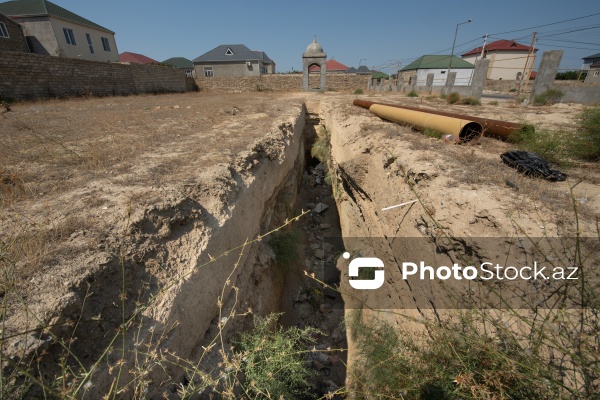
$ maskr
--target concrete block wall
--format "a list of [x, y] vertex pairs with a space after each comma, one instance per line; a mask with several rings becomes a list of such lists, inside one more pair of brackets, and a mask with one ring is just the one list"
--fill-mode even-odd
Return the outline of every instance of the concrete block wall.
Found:
[[185, 74], [179, 70], [159, 66], [134, 64], [128, 65], [115, 63], [101, 62], [6, 51], [0, 51], [0, 96], [4, 98], [17, 99], [29, 99], [74, 96], [87, 95], [118, 95], [167, 92], [186, 92], [186, 85]]

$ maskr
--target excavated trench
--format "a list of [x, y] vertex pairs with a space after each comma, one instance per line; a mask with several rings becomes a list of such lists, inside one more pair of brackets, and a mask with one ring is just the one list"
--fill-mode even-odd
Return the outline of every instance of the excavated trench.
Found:
[[[61, 365], [82, 366], [89, 374], [75, 397], [100, 398], [114, 387], [127, 388], [121, 397], [178, 398], [181, 391], [211, 380], [218, 385], [230, 366], [224, 358], [233, 353], [233, 341], [239, 333], [252, 331], [255, 317], [282, 311], [280, 322], [284, 327], [314, 327], [322, 333], [314, 336], [316, 351], [308, 353], [307, 365], [316, 372], [315, 391], [324, 395], [346, 385], [346, 366], [352, 368], [357, 352], [343, 325], [344, 301], [334, 292], [323, 290], [323, 282], [333, 286], [347, 284], [336, 267], [341, 248], [332, 248], [330, 238], [354, 238], [435, 237], [439, 230], [452, 225], [455, 236], [510, 237], [512, 224], [500, 207], [498, 197], [519, 204], [522, 200], [503, 186], [477, 187], [478, 181], [459, 182], [462, 171], [475, 156], [475, 148], [452, 146], [415, 135], [409, 128], [399, 127], [352, 108], [349, 100], [323, 96], [316, 99], [266, 106], [278, 108], [271, 129], [232, 159], [200, 170], [185, 183], [153, 190], [151, 198], [129, 214], [122, 233], [108, 233], [94, 254], [80, 263], [90, 271], [64, 283], [42, 334], [15, 335], [6, 348], [40, 356], [36, 367], [46, 382], [57, 382]], [[384, 309], [404, 309], [415, 320], [421, 316], [414, 299], [419, 294], [404, 283], [397, 270], [386, 269], [386, 285]], [[274, 250], [273, 240], [285, 235], [292, 238], [292, 261], [284, 266]], [[329, 130], [328, 165], [313, 157], [311, 149], [325, 128]], [[245, 133], [244, 121], [234, 120], [235, 112], [219, 117], [215, 137], [221, 137], [224, 125], [236, 123], [231, 130]], [[392, 253], [383, 248], [376, 256], [397, 265]], [[420, 203], [387, 211], [383, 210], [418, 198]], [[420, 260], [419, 248], [408, 248], [406, 254]], [[44, 396], [39, 387], [30, 389], [29, 397]], [[208, 398], [214, 393], [208, 388], [200, 395]], [[495, 171], [504, 171], [499, 160]], [[511, 180], [519, 179], [507, 172]]]
[[[315, 393], [322, 395], [333, 392], [345, 384], [346, 338], [342, 323], [343, 303], [341, 297], [323, 290], [322, 280], [332, 284], [340, 283], [334, 256], [325, 243], [327, 237], [340, 237], [340, 224], [331, 186], [327, 184], [327, 167], [311, 156], [311, 148], [322, 126], [317, 103], [311, 106], [299, 102], [289, 107], [282, 107], [270, 131], [236, 155], [232, 162], [218, 164], [199, 172], [198, 176], [174, 190], [163, 189], [158, 201], [130, 210], [123, 233], [102, 238], [99, 248], [103, 256], [97, 265], [88, 261], [87, 276], [66, 287], [66, 293], [48, 315], [50, 328], [38, 334], [16, 335], [9, 345], [15, 352], [14, 360], [38, 357], [36, 372], [45, 382], [57, 382], [65, 372], [60, 365], [86, 369], [85, 378], [72, 392], [79, 398], [100, 398], [116, 387], [127, 388], [120, 397], [177, 398], [183, 389], [202, 386], [211, 377], [217, 387], [239, 333], [253, 330], [254, 317], [283, 312], [280, 322], [284, 327], [314, 327], [321, 333], [314, 335], [316, 351], [308, 353], [307, 364], [315, 373]], [[296, 256], [289, 265], [281, 266], [271, 242], [285, 233], [295, 238], [292, 250]], [[33, 384], [26, 392], [29, 397], [43, 397], [45, 389]], [[11, 373], [12, 369], [3, 364], [3, 372]], [[210, 394], [208, 387], [201, 396]]]

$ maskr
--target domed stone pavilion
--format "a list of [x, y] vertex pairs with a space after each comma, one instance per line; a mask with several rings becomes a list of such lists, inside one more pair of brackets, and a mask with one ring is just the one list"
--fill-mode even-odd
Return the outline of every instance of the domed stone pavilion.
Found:
[[[322, 47], [316, 40], [316, 34], [314, 40], [302, 55], [303, 61], [303, 90], [306, 91], [314, 90], [319, 91], [326, 91], [326, 58], [327, 56]], [[309, 89], [309, 68], [313, 65], [318, 65], [320, 68], [320, 87], [317, 89]]]

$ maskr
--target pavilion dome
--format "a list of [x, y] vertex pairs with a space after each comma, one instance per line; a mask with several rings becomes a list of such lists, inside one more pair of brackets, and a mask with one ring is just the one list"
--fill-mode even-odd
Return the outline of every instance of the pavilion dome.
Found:
[[314, 40], [307, 48], [305, 53], [324, 53], [324, 51], [322, 47], [316, 40], [316, 36], [315, 36]]

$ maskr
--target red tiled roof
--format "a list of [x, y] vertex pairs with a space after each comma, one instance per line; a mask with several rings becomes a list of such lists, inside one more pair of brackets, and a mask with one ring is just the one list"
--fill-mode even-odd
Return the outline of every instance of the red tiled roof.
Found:
[[[497, 51], [518, 51], [529, 52], [532, 47], [520, 44], [513, 40], [497, 40], [499, 41], [492, 42], [486, 45], [485, 47], [488, 52]], [[466, 53], [462, 54], [462, 57], [475, 54], [481, 53], [482, 47], [478, 47]]]
[[141, 54], [134, 53], [128, 52], [124, 52], [119, 55], [119, 61], [121, 62], [125, 62], [141, 64], [158, 64], [158, 61], [152, 59], [148, 57]]
[[[326, 62], [326, 71], [345, 71], [349, 69], [350, 68], [345, 65], [344, 65], [333, 59], [330, 59], [330, 60]], [[313, 66], [309, 67], [309, 72], [311, 72], [320, 71], [320, 67], [316, 65], [311, 65]]]

